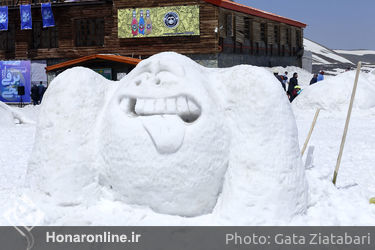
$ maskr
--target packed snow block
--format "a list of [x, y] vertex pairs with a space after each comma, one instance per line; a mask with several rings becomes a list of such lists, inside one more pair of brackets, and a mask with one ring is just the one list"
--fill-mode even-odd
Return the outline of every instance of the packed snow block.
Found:
[[[301, 109], [314, 109], [321, 108], [330, 111], [346, 111], [348, 108], [352, 93], [356, 72], [354, 71], [349, 71], [317, 83], [308, 87], [304, 88], [300, 95], [293, 101], [293, 107]], [[360, 73], [354, 104], [354, 108], [359, 109], [370, 109], [375, 107], [375, 79], [372, 78], [371, 74]]]
[[14, 117], [11, 109], [9, 106], [2, 102], [0, 102], [0, 126], [10, 126], [14, 125]]
[[224, 69], [210, 69], [199, 65], [187, 57], [174, 53], [161, 53], [141, 62], [133, 71], [118, 82], [112, 82], [87, 69], [77, 68], [68, 70], [58, 76], [47, 91], [41, 108], [34, 149], [28, 172], [30, 184], [53, 196], [62, 203], [77, 203], [91, 198], [97, 199], [101, 188], [106, 187], [116, 199], [125, 203], [149, 207], [158, 213], [186, 216], [197, 216], [210, 213], [231, 218], [234, 224], [241, 224], [244, 220], [259, 223], [270, 220], [279, 221], [289, 220], [305, 211], [307, 189], [302, 162], [300, 156], [296, 123], [288, 100], [280, 84], [272, 74], [262, 68], [249, 66], [240, 66]]
[[110, 85], [105, 78], [91, 70], [82, 67], [78, 67], [73, 69], [67, 70], [54, 79], [43, 96], [43, 102], [40, 106], [39, 116], [35, 138], [35, 144], [30, 159], [28, 171], [28, 182], [34, 186], [42, 190], [48, 194], [54, 194], [61, 203], [73, 203], [85, 201], [89, 196], [86, 192], [94, 192], [88, 187], [95, 186], [95, 172], [94, 163], [95, 157], [93, 156], [95, 143], [92, 136], [95, 129], [95, 123], [100, 112], [100, 108], [104, 105], [106, 85]]
[[0, 101], [0, 126], [12, 126], [16, 124], [16, 123], [25, 124], [34, 124], [36, 123], [22, 114], [22, 113]]

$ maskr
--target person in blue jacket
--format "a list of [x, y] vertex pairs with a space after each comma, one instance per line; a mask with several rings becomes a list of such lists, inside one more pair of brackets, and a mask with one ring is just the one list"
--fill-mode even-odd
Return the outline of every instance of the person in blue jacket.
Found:
[[324, 80], [324, 71], [320, 71], [317, 77], [317, 81], [321, 81]]

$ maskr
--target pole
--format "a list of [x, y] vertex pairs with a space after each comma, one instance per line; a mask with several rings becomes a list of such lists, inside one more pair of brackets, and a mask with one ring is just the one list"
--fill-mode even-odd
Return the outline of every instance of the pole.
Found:
[[303, 148], [301, 152], [301, 156], [303, 156], [306, 149], [309, 141], [310, 139], [314, 128], [320, 111], [320, 109], [319, 107], [316, 111], [313, 122], [310, 129], [309, 133], [305, 141]]
[[357, 70], [354, 84], [352, 93], [349, 107], [347, 117], [343, 135], [342, 138], [339, 154], [337, 160], [336, 167], [334, 173], [333, 180], [333, 184], [336, 185], [336, 182], [339, 169], [343, 152], [344, 147], [349, 124], [351, 116], [352, 109], [355, 96], [358, 82], [361, 66], [362, 62], [358, 62]]

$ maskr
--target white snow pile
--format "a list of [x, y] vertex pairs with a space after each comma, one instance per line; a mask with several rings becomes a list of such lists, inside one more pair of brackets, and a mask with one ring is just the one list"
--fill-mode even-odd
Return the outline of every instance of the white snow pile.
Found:
[[313, 64], [319, 65], [324, 64], [348, 63], [353, 64], [352, 62], [336, 53], [336, 52], [325, 47], [319, 44], [308, 39], [304, 38], [303, 41], [305, 50], [310, 51], [313, 53]]
[[35, 122], [28, 118], [20, 112], [16, 111], [14, 108], [10, 107], [4, 103], [0, 101], [0, 126], [12, 126], [16, 124], [16, 123], [33, 124]]
[[[91, 70], [79, 67], [67, 70], [54, 79], [44, 96], [37, 127], [35, 144], [27, 175], [34, 199], [39, 207], [52, 211], [44, 224], [61, 224], [65, 223], [84, 224], [88, 220], [93, 224], [102, 223], [128, 225], [167, 224], [189, 225], [198, 224], [258, 225], [287, 223], [297, 216], [305, 213], [307, 204], [307, 186], [299, 150], [297, 129], [293, 113], [283, 90], [275, 77], [265, 69], [252, 66], [240, 66], [224, 69], [208, 69], [181, 55], [173, 53], [161, 53], [143, 61], [129, 74], [118, 82], [109, 81]], [[63, 217], [74, 214], [74, 218]]]
[[[302, 93], [293, 101], [293, 106], [302, 109], [312, 109], [321, 108], [330, 111], [338, 111], [347, 110], [350, 100], [353, 88], [356, 71], [350, 71], [317, 83], [303, 89]], [[370, 109], [375, 107], [375, 81], [373, 81], [371, 74], [361, 73], [359, 79], [356, 95], [354, 103], [354, 108], [363, 109]]]
[[375, 51], [373, 50], [333, 50], [337, 53], [341, 54], [356, 55], [360, 56], [367, 55], [375, 55]]

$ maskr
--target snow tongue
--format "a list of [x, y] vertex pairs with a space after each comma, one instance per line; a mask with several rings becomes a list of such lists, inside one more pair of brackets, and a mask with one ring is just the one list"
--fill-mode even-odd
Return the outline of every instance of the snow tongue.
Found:
[[183, 144], [185, 134], [186, 126], [182, 119], [177, 115], [154, 115], [150, 116], [140, 116], [143, 125], [145, 129], [149, 135], [157, 151], [161, 154], [171, 154], [177, 152]]

